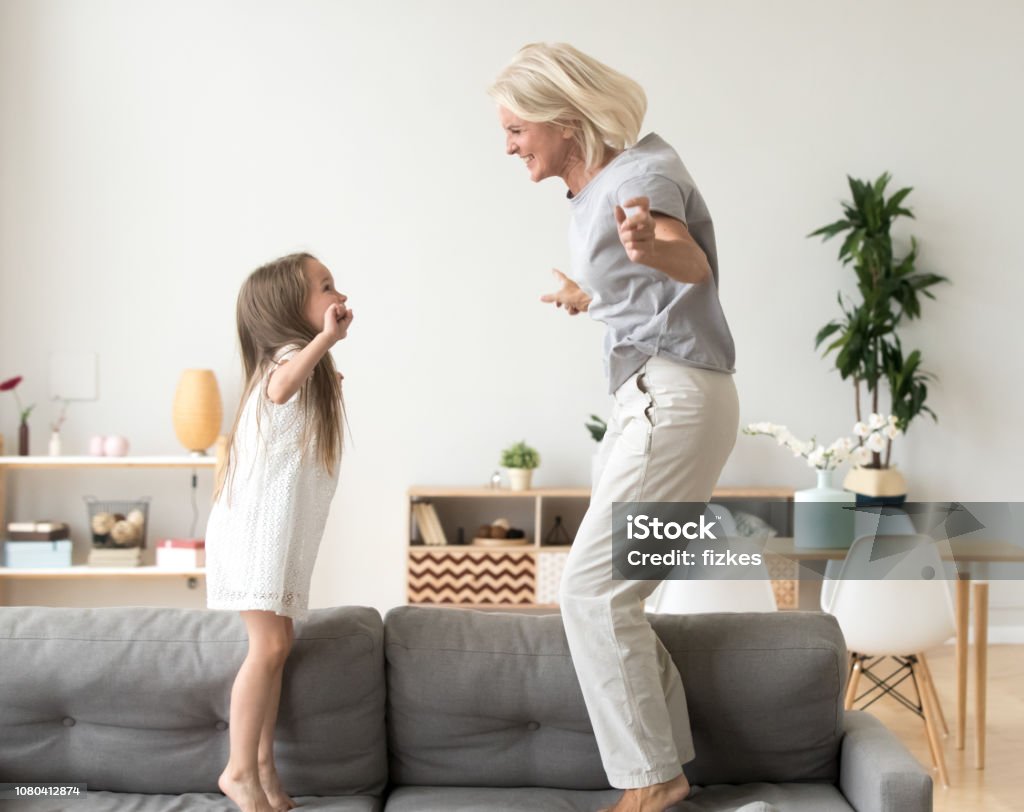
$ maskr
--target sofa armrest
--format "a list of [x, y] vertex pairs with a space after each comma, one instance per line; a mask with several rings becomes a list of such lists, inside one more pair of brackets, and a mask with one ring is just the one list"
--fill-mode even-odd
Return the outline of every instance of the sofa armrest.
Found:
[[913, 756], [901, 741], [878, 720], [864, 711], [846, 711], [844, 718], [844, 735], [841, 746], [839, 787], [850, 804], [858, 812], [932, 812], [932, 780], [930, 774]]

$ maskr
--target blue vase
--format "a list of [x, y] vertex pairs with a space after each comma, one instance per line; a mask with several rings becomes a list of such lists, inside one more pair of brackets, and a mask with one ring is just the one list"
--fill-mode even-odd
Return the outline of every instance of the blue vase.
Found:
[[817, 469], [818, 482], [815, 488], [797, 491], [794, 495], [794, 546], [804, 548], [831, 549], [848, 549], [854, 538], [855, 494], [832, 486], [833, 471]]

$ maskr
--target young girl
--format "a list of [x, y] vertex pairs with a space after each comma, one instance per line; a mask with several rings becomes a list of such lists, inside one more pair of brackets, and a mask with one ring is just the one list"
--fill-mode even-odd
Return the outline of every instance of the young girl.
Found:
[[331, 499], [335, 491], [342, 444], [343, 410], [340, 379], [328, 350], [345, 336], [354, 316], [326, 267], [309, 254], [290, 254], [259, 268], [246, 279], [237, 299], [237, 328], [247, 381], [229, 441], [227, 462], [220, 474], [207, 529], [207, 583], [209, 608], [239, 610], [248, 630], [249, 649], [232, 688], [230, 703], [230, 758], [217, 783], [243, 812], [282, 812], [296, 806], [281, 788], [274, 762], [273, 745], [284, 664], [293, 642], [293, 620], [307, 615], [309, 584]]

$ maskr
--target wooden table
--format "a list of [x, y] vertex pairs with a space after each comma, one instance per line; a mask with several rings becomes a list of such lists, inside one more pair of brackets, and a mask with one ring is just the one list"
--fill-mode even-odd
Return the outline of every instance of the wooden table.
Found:
[[[956, 587], [956, 638], [957, 703], [956, 748], [962, 750], [965, 746], [968, 669], [968, 623], [972, 591], [975, 605], [974, 632], [975, 637], [973, 663], [975, 690], [975, 767], [983, 770], [985, 761], [988, 606], [989, 585], [987, 581], [971, 581], [970, 574], [961, 572]], [[967, 540], [958, 538], [949, 541], [942, 554], [944, 560], [955, 560], [959, 563], [1024, 563], [1024, 548], [1010, 543], [999, 541]], [[818, 549], [795, 546], [793, 538], [776, 537], [768, 540], [765, 551], [798, 562], [840, 560], [845, 559], [849, 549], [839, 548]], [[799, 591], [807, 578], [797, 582]]]

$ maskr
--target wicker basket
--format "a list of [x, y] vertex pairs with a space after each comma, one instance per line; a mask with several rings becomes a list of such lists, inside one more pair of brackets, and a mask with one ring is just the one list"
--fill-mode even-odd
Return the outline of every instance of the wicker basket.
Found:
[[124, 548], [145, 547], [148, 522], [148, 510], [150, 497], [142, 497], [132, 500], [100, 500], [92, 496], [85, 496], [89, 527], [94, 548]]

